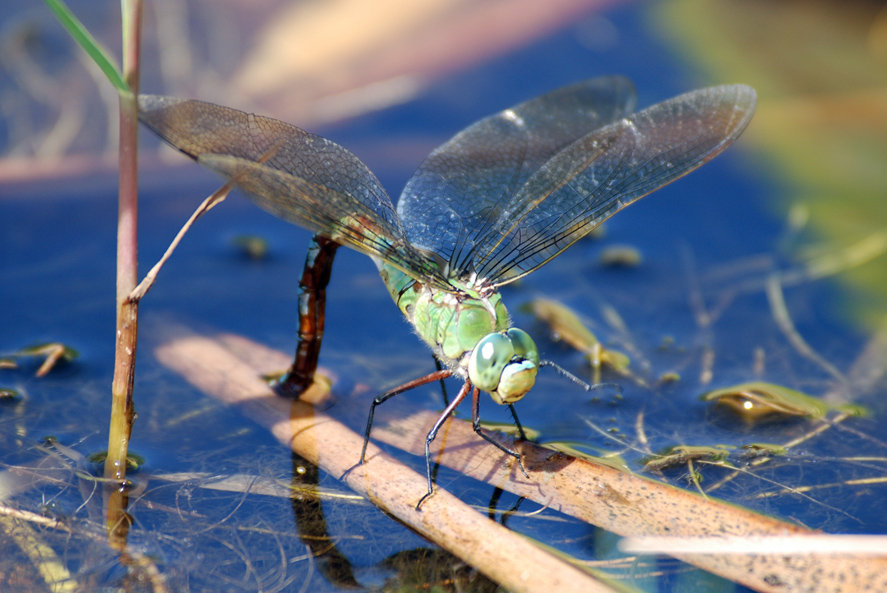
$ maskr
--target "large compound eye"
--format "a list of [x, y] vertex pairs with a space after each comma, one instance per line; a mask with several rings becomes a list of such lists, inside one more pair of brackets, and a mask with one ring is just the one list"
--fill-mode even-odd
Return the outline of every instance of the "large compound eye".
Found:
[[471, 354], [468, 367], [469, 378], [474, 385], [484, 391], [492, 392], [497, 389], [502, 371], [515, 355], [515, 351], [511, 340], [505, 335], [501, 333], [492, 333], [481, 339], [477, 344]]
[[524, 331], [518, 328], [512, 328], [506, 331], [506, 335], [510, 338], [516, 355], [520, 359], [530, 360], [537, 368], [540, 361], [538, 350], [532, 338]]

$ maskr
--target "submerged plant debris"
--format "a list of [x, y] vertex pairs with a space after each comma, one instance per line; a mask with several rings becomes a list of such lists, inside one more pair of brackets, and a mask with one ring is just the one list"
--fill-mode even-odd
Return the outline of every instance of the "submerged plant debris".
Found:
[[726, 460], [730, 453], [728, 449], [722, 447], [678, 445], [669, 448], [660, 454], [646, 460], [643, 465], [645, 470], [651, 472], [662, 472], [677, 467], [683, 466], [693, 461], [703, 460], [714, 462], [721, 462]]
[[607, 267], [621, 267], [630, 268], [639, 266], [642, 262], [642, 256], [640, 251], [636, 248], [624, 245], [615, 245], [606, 248], [602, 251], [599, 257], [600, 264]]
[[629, 366], [631, 361], [627, 355], [615, 349], [605, 348], [594, 334], [583, 323], [575, 312], [566, 306], [554, 300], [545, 298], [536, 298], [527, 305], [527, 309], [537, 318], [549, 326], [555, 340], [561, 340], [586, 355], [593, 372], [592, 382], [596, 384], [601, 382], [601, 368], [605, 367], [623, 376], [630, 376]]
[[78, 351], [62, 343], [53, 342], [53, 343], [38, 344], [20, 349], [10, 356], [4, 357], [0, 363], [0, 368], [18, 368], [18, 360], [30, 358], [43, 358], [44, 360], [36, 371], [35, 376], [40, 377], [44, 377], [61, 362], [70, 362], [76, 359], [79, 355]]
[[248, 258], [254, 260], [264, 260], [268, 255], [268, 241], [263, 237], [252, 235], [239, 235], [232, 238], [232, 244], [236, 247]]
[[830, 404], [807, 394], [779, 385], [763, 382], [750, 382], [711, 391], [701, 395], [702, 400], [727, 407], [744, 420], [751, 423], [774, 417], [783, 418], [795, 416], [816, 420], [824, 418], [829, 411], [836, 411], [861, 417], [867, 413], [863, 406], [847, 404]]

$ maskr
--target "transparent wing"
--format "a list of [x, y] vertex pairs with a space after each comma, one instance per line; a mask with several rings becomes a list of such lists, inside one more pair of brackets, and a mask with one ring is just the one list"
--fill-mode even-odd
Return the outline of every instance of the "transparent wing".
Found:
[[476, 239], [474, 268], [483, 283], [499, 287], [543, 265], [603, 221], [631, 203], [702, 165], [728, 147], [742, 132], [752, 117], [756, 101], [755, 90], [741, 84], [693, 91], [653, 106], [577, 139], [549, 159], [504, 203], [501, 214], [488, 232]]
[[414, 246], [436, 253], [448, 266], [448, 276], [458, 277], [473, 271], [476, 247], [513, 215], [510, 205], [522, 186], [554, 155], [585, 135], [633, 112], [635, 95], [631, 81], [617, 76], [595, 79], [563, 87], [479, 121], [462, 131], [437, 149], [422, 163], [403, 191], [396, 207], [408, 237]]
[[354, 155], [335, 143], [279, 121], [204, 102], [146, 95], [139, 96], [140, 121], [173, 146], [209, 168], [233, 180], [238, 188], [262, 208], [283, 219], [367, 254], [380, 257], [418, 280], [446, 290], [453, 290], [432, 257], [414, 248], [409, 242], [389, 197], [371, 171]]

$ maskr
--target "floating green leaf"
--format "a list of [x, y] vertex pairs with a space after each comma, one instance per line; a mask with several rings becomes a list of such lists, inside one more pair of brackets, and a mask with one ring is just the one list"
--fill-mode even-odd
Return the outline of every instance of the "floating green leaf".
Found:
[[708, 392], [701, 396], [702, 401], [713, 401], [726, 406], [745, 420], [755, 422], [767, 417], [777, 416], [788, 417], [794, 416], [812, 419], [822, 419], [831, 409], [855, 415], [866, 415], [865, 407], [846, 404], [832, 405], [814, 397], [786, 387], [766, 382], [750, 382]]

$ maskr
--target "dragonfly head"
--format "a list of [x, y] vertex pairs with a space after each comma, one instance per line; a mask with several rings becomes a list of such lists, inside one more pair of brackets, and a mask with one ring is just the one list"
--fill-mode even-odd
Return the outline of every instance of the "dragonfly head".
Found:
[[495, 401], [500, 404], [510, 404], [519, 400], [533, 387], [539, 364], [538, 349], [530, 336], [522, 330], [514, 328], [505, 331], [488, 334], [477, 343], [470, 356], [468, 368], [469, 379], [476, 387], [489, 392]]

